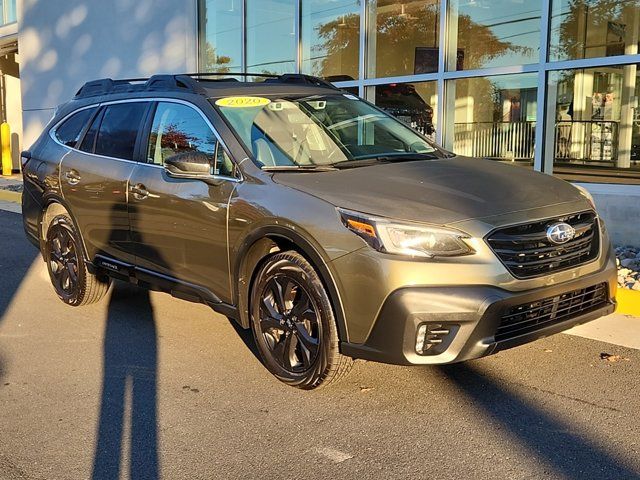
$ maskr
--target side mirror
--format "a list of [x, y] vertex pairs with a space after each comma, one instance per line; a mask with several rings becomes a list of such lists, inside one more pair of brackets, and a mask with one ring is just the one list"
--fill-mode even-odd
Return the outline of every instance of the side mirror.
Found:
[[193, 178], [208, 177], [212, 175], [213, 167], [213, 158], [205, 153], [194, 151], [196, 152], [187, 152], [175, 155], [165, 160], [164, 165], [165, 169], [169, 175], [179, 177], [191, 177]]

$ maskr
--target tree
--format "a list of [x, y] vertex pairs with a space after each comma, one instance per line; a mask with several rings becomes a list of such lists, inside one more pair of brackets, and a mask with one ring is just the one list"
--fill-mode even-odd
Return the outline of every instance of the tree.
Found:
[[230, 71], [229, 65], [232, 59], [228, 56], [218, 56], [215, 48], [211, 43], [207, 41], [204, 46], [204, 51], [201, 56], [201, 65], [204, 72], [229, 73]]
[[359, 44], [360, 18], [358, 14], [349, 14], [317, 27], [318, 39], [324, 39], [324, 43], [318, 43], [312, 47], [311, 74], [323, 77], [342, 75], [352, 78], [357, 78]]

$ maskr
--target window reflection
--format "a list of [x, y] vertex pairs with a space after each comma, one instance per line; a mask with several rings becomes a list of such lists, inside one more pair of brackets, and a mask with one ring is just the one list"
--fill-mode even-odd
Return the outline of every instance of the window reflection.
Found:
[[242, 25], [242, 17], [241, 0], [200, 0], [204, 5], [203, 14], [201, 18], [200, 55], [200, 65], [203, 72], [218, 72], [225, 73], [231, 71], [241, 71]]
[[375, 104], [413, 128], [433, 139], [435, 138], [435, 123], [436, 117], [434, 113], [437, 106], [437, 83], [433, 82], [407, 83], [393, 83], [375, 86]]
[[148, 154], [148, 160], [152, 163], [162, 166], [167, 159], [187, 153], [197, 152], [202, 153], [213, 158], [215, 150], [216, 139], [212, 131], [200, 115], [193, 109], [184, 105], [169, 103], [160, 103], [156, 111], [149, 139]]
[[548, 95], [550, 111], [555, 112], [554, 151], [554, 172], [566, 178], [590, 181], [602, 181], [606, 176], [614, 174], [622, 181], [631, 182], [631, 177], [636, 176], [633, 183], [640, 183], [637, 174], [640, 170], [640, 114], [637, 100], [640, 93], [637, 65], [629, 65], [554, 72], [549, 73], [549, 86]]
[[533, 63], [539, 60], [541, 0], [452, 0], [450, 4], [450, 18], [451, 22], [450, 51], [458, 54], [448, 59], [448, 70], [465, 70]]
[[553, 0], [550, 36], [550, 60], [554, 61], [558, 60], [600, 57], [638, 53], [640, 6], [637, 1], [621, 0]]
[[360, 22], [360, 0], [310, 0], [302, 3], [302, 63], [301, 68], [303, 73], [324, 77], [334, 81], [354, 80], [358, 78]]
[[296, 47], [295, 28], [295, 10], [296, 0], [247, 0], [246, 28], [247, 72], [277, 74], [295, 72]]
[[455, 116], [449, 115], [448, 121], [454, 123], [446, 130], [453, 133], [453, 137], [448, 143], [452, 144], [455, 152], [461, 155], [507, 161], [529, 166], [533, 166], [536, 120], [537, 74], [518, 74], [490, 77], [484, 77], [454, 80], [448, 83], [447, 92], [455, 98]]
[[371, 0], [369, 4], [370, 17], [372, 20], [369, 35], [369, 77], [379, 77], [431, 73], [436, 72], [438, 68], [439, 40], [439, 0]]
[[328, 165], [347, 161], [385, 156], [401, 156], [407, 154], [432, 153], [436, 150], [413, 131], [389, 116], [351, 95], [337, 93], [324, 96], [274, 98], [266, 105], [243, 108], [219, 106], [219, 110], [262, 166]]

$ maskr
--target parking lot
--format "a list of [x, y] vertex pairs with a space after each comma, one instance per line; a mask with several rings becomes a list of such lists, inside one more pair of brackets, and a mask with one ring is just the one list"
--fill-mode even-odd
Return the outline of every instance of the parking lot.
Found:
[[640, 351], [563, 334], [474, 362], [446, 367], [399, 367], [359, 361], [351, 375], [339, 384], [307, 393], [280, 384], [259, 364], [249, 335], [206, 307], [117, 284], [106, 302], [75, 310], [59, 302], [49, 284], [44, 265], [24, 236], [19, 214], [0, 211], [0, 479], [159, 478], [490, 478], [640, 478], [640, 395]]

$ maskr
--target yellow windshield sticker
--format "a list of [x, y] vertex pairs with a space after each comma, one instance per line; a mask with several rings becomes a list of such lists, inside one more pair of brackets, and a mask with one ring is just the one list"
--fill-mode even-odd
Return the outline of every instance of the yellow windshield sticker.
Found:
[[246, 96], [235, 96], [231, 97], [227, 97], [219, 99], [215, 103], [215, 104], [222, 107], [241, 108], [247, 108], [264, 106], [269, 104], [270, 100], [266, 98], [262, 97]]

